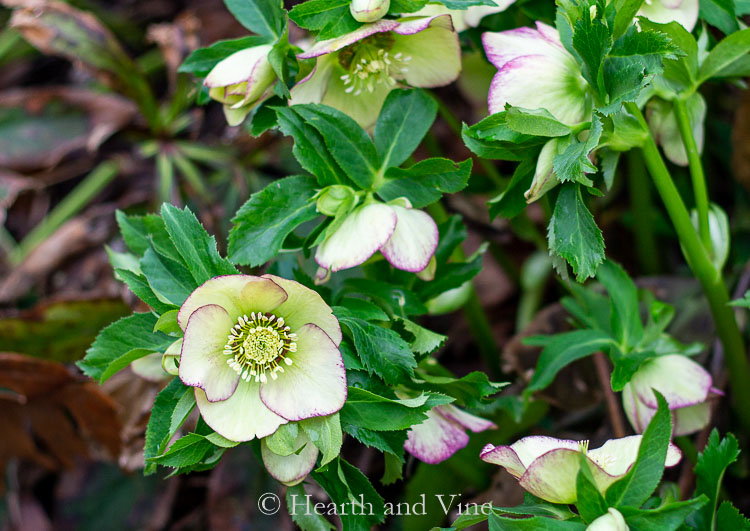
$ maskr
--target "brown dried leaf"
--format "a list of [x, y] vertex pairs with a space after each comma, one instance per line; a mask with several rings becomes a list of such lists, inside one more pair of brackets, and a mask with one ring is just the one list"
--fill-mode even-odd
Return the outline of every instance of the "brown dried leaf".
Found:
[[92, 152], [111, 135], [126, 125], [136, 113], [136, 107], [132, 102], [118, 96], [99, 93], [85, 89], [66, 87], [45, 87], [33, 89], [29, 88], [8, 90], [0, 94], [0, 166], [20, 171], [27, 171], [54, 166], [66, 155], [82, 149]]

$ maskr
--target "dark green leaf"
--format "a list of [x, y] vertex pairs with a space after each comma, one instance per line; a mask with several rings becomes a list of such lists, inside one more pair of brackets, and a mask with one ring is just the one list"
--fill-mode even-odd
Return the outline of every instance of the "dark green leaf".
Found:
[[419, 162], [406, 169], [398, 168], [391, 168], [386, 172], [384, 184], [376, 190], [378, 194], [384, 201], [390, 201], [399, 197], [407, 197], [414, 208], [422, 208], [440, 199], [444, 193], [455, 193], [465, 188], [471, 175], [472, 163], [471, 158], [459, 164], [449, 159], [439, 158], [431, 158]]
[[727, 35], [729, 35], [739, 30], [739, 25], [736, 16], [735, 4], [734, 0], [701, 0], [699, 3], [699, 13], [700, 17], [712, 25], [718, 28]]
[[425, 92], [419, 89], [394, 90], [389, 93], [380, 112], [374, 131], [374, 141], [380, 161], [381, 172], [390, 167], [398, 166], [406, 160], [417, 147], [434, 122], [437, 112], [437, 102]]
[[162, 301], [180, 307], [184, 301], [199, 285], [182, 261], [175, 261], [157, 253], [153, 248], [148, 248], [140, 263], [142, 269], [154, 294]]
[[404, 399], [390, 399], [356, 387], [349, 387], [347, 401], [340, 413], [342, 425], [351, 425], [377, 431], [388, 431], [405, 430], [416, 424], [423, 422], [427, 417], [424, 413], [436, 405], [450, 403], [453, 399], [444, 395], [434, 394], [423, 394], [416, 398]]
[[489, 518], [489, 531], [574, 531], [583, 531], [587, 528], [585, 524], [578, 522], [563, 520], [559, 520], [538, 516], [523, 519], [503, 517], [491, 514]]
[[[184, 385], [179, 378], [173, 378], [167, 386], [159, 392], [154, 402], [147, 427], [145, 437], [144, 458], [148, 459], [163, 454], [169, 442], [176, 431], [183, 423], [194, 407], [195, 403], [193, 389]], [[155, 464], [146, 462], [145, 474], [153, 473], [156, 468]]]
[[147, 461], [165, 466], [176, 468], [188, 467], [200, 463], [215, 447], [210, 441], [203, 436], [196, 433], [189, 433], [174, 442], [164, 454], [151, 458]]
[[589, 465], [590, 459], [581, 451], [580, 458], [580, 466], [576, 480], [576, 495], [577, 499], [576, 504], [579, 513], [584, 520], [589, 523], [607, 512], [608, 506], [601, 494], [597, 486]]
[[[629, 527], [634, 531], [675, 531], [680, 528], [688, 516], [706, 503], [705, 495], [691, 500], [666, 504], [656, 509], [645, 510], [632, 507], [624, 507], [620, 508], [620, 512], [624, 516]], [[722, 528], [728, 530], [741, 528]]]
[[506, 112], [506, 119], [508, 127], [519, 133], [529, 135], [547, 137], [556, 137], [565, 136], [571, 133], [570, 127], [560, 122], [550, 113], [545, 109], [530, 110], [517, 107], [511, 107]]
[[558, 179], [562, 182], [579, 182], [584, 185], [590, 186], [594, 183], [584, 175], [590, 173], [594, 173], [598, 170], [591, 162], [588, 155], [597, 147], [602, 131], [602, 123], [598, 116], [595, 115], [587, 139], [583, 142], [579, 142], [574, 137], [572, 143], [561, 153], [555, 156], [553, 160], [553, 167]]
[[525, 193], [531, 186], [535, 172], [536, 166], [536, 158], [528, 158], [520, 163], [516, 168], [510, 182], [505, 190], [488, 202], [490, 219], [493, 219], [499, 215], [507, 219], [512, 219], [523, 211], [527, 205]]
[[717, 515], [718, 500], [722, 481], [726, 470], [737, 458], [740, 453], [737, 440], [731, 433], [721, 440], [717, 429], [713, 429], [711, 433], [705, 448], [699, 455], [697, 463], [695, 467], [696, 483], [695, 495], [707, 495], [708, 503], [701, 508], [699, 512], [691, 517], [691, 523], [700, 529], [726, 529], [715, 527]]
[[718, 509], [716, 523], [716, 529], [719, 530], [745, 531], [750, 530], [750, 520], [740, 513], [738, 509], [732, 505], [732, 503], [728, 501], [724, 501]]
[[736, 32], [728, 36], [717, 44], [711, 51], [700, 66], [699, 75], [699, 82], [705, 81], [721, 71], [738, 59], [747, 55], [750, 50], [750, 27]]
[[286, 23], [286, 14], [283, 8], [283, 2], [280, 0], [224, 0], [227, 7], [237, 20], [238, 22], [251, 31], [274, 41], [281, 37], [284, 31]]
[[313, 510], [309, 510], [308, 505], [308, 495], [303, 485], [299, 484], [286, 488], [285, 497], [288, 511], [294, 523], [304, 531], [327, 531], [334, 530], [337, 528], [329, 522], [324, 517]]
[[640, 318], [637, 288], [625, 271], [617, 264], [608, 259], [597, 269], [597, 278], [605, 287], [610, 295], [612, 311], [610, 319], [612, 329], [618, 342], [625, 347], [638, 345], [643, 336], [643, 326]]
[[174, 308], [176, 306], [162, 302], [154, 293], [149, 284], [145, 276], [136, 274], [131, 271], [123, 269], [115, 268], [114, 270], [117, 277], [127, 284], [128, 288], [139, 298], [157, 312], [161, 314]]

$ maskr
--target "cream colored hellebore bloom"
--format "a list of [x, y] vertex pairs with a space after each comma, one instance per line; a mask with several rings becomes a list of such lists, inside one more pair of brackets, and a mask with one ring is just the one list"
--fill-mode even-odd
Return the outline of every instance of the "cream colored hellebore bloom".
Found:
[[319, 453], [317, 448], [301, 428], [296, 427], [297, 434], [293, 444], [293, 449], [285, 455], [280, 455], [272, 451], [267, 442], [267, 438], [261, 439], [261, 454], [263, 462], [270, 475], [280, 482], [288, 486], [293, 486], [303, 481], [315, 465]]
[[645, 0], [637, 14], [657, 23], [666, 24], [670, 22], [675, 21], [682, 25], [687, 31], [692, 31], [698, 19], [699, 13], [699, 0]]
[[712, 379], [709, 373], [697, 363], [683, 355], [675, 354], [657, 357], [647, 361], [642, 365], [625, 386], [622, 393], [623, 407], [630, 422], [636, 432], [643, 432], [655, 414], [658, 406], [654, 390], [662, 394], [666, 400], [673, 415], [674, 426], [673, 435], [677, 436], [689, 434], [700, 430], [707, 425], [710, 419], [710, 405], [707, 400], [712, 389]]
[[[636, 435], [617, 439], [608, 440], [601, 448], [588, 450], [588, 441], [565, 440], [542, 436], [528, 436], [509, 446], [499, 446], [487, 445], [480, 454], [481, 459], [489, 463], [500, 465], [519, 480], [520, 485], [530, 493], [549, 502], [566, 504], [575, 503], [577, 498], [576, 480], [580, 466], [580, 456], [582, 451], [589, 460], [589, 464], [596, 486], [603, 495], [610, 485], [626, 474], [636, 460], [642, 436]], [[667, 454], [665, 467], [675, 466], [681, 459], [681, 454], [678, 448], [670, 443]]]
[[609, 507], [608, 512], [595, 519], [586, 529], [586, 531], [628, 531], [630, 529], [621, 513], [617, 510]]
[[370, 202], [359, 206], [352, 210], [335, 229], [316, 249], [315, 259], [320, 268], [317, 279], [327, 278], [328, 273], [355, 267], [369, 259], [378, 250], [394, 268], [412, 272], [420, 272], [426, 269], [430, 263], [438, 244], [438, 229], [433, 219], [426, 213], [420, 210], [413, 209], [408, 201], [402, 198], [396, 202], [401, 204]]
[[426, 413], [427, 420], [412, 427], [409, 431], [404, 447], [409, 453], [424, 462], [434, 464], [444, 461], [468, 444], [469, 438], [466, 429], [476, 433], [490, 429], [497, 429], [496, 425], [488, 420], [469, 414], [453, 405], [449, 404], [434, 407]]
[[273, 276], [227, 275], [208, 280], [190, 295], [179, 310], [178, 323], [184, 332], [178, 374], [184, 384], [195, 388], [196, 403], [205, 422], [219, 434], [232, 441], [243, 441], [270, 436], [283, 424], [308, 418], [333, 414], [343, 407], [347, 394], [345, 367], [338, 347], [342, 338], [338, 321], [318, 294], [297, 282]]
[[235, 52], [215, 65], [204, 80], [204, 84], [209, 88], [209, 94], [211, 98], [223, 104], [224, 113], [229, 125], [234, 126], [239, 125], [253, 108], [272, 95], [272, 89], [276, 76], [268, 60], [268, 55], [272, 48], [272, 45], [260, 45]]
[[391, 90], [402, 84], [417, 87], [435, 87], [447, 85], [457, 78], [461, 69], [459, 40], [449, 15], [432, 17], [410, 17], [397, 20], [383, 19], [363, 26], [352, 32], [339, 37], [315, 43], [309, 50], [299, 55], [299, 59], [317, 59], [312, 73], [292, 87], [290, 104], [323, 103], [348, 114], [364, 128], [368, 128], [375, 123], [386, 97]]

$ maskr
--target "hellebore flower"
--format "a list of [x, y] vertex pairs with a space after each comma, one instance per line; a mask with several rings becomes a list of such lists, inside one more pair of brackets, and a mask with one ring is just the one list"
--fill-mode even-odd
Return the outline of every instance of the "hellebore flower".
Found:
[[487, 57], [498, 70], [492, 81], [488, 102], [490, 113], [502, 112], [507, 104], [528, 109], [546, 109], [558, 120], [569, 125], [580, 123], [588, 116], [591, 108], [591, 99], [587, 93], [587, 85], [574, 58], [562, 45], [557, 30], [537, 21], [536, 29], [524, 27], [502, 32], [488, 32], [483, 34], [482, 39]]
[[433, 219], [426, 213], [420, 210], [412, 209], [408, 200], [402, 199], [397, 201], [405, 206], [372, 202], [358, 206], [349, 213], [335, 229], [316, 249], [315, 259], [321, 269], [317, 276], [318, 280], [324, 278], [328, 273], [354, 267], [363, 263], [379, 250], [389, 263], [396, 268], [411, 272], [419, 272], [427, 268], [438, 244], [438, 229]]
[[280, 455], [270, 449], [266, 438], [261, 440], [261, 454], [263, 462], [270, 475], [280, 482], [288, 486], [292, 486], [302, 482], [315, 465], [319, 451], [302, 429], [298, 429], [293, 445], [293, 450], [286, 455]]
[[390, 0], [352, 0], [350, 4], [350, 11], [354, 19], [359, 22], [368, 23], [374, 22], [386, 15], [390, 7]]
[[272, 95], [272, 87], [276, 77], [267, 56], [272, 49], [272, 45], [260, 45], [235, 52], [215, 65], [204, 80], [204, 84], [209, 88], [209, 94], [211, 98], [223, 104], [223, 109], [227, 122], [232, 126], [239, 125], [253, 108]]
[[617, 510], [613, 508], [609, 508], [607, 513], [604, 514], [595, 519], [586, 529], [586, 531], [628, 531], [630, 529], [621, 513]]
[[426, 413], [428, 418], [420, 424], [413, 426], [408, 433], [407, 440], [404, 446], [407, 451], [422, 461], [431, 464], [442, 462], [467, 445], [470, 439], [465, 430], [468, 429], [475, 433], [496, 428], [495, 424], [485, 419], [467, 413], [452, 405], [448, 404], [434, 407]]
[[682, 25], [688, 32], [692, 31], [698, 19], [699, 13], [699, 0], [645, 0], [637, 14], [644, 17], [654, 22], [664, 24], [675, 21]]
[[471, 6], [463, 10], [448, 9], [444, 4], [436, 3], [430, 3], [415, 13], [409, 16], [434, 16], [448, 14], [451, 16], [454, 26], [457, 32], [461, 32], [469, 28], [478, 26], [482, 18], [487, 16], [505, 11], [516, 0], [493, 0], [495, 6]]
[[677, 436], [684, 435], [698, 431], [707, 425], [710, 419], [710, 405], [707, 401], [709, 394], [712, 390], [712, 380], [710, 374], [697, 363], [685, 356], [676, 354], [657, 357], [643, 363], [623, 390], [622, 396], [624, 409], [631, 424], [636, 432], [643, 432], [658, 408], [654, 389], [664, 396], [673, 415], [674, 423], [673, 435]]
[[[673, 163], [680, 166], [688, 166], [688, 160], [687, 155], [677, 123], [672, 104], [658, 98], [653, 98], [646, 108], [649, 126], [655, 139], [662, 147], [665, 156]], [[696, 93], [686, 100], [686, 105], [692, 131], [699, 151], [702, 151], [704, 140], [704, 125], [706, 114], [706, 102], [700, 94]]]
[[348, 114], [366, 129], [375, 123], [385, 98], [392, 89], [403, 83], [415, 87], [435, 87], [447, 85], [456, 79], [460, 72], [460, 45], [449, 15], [434, 17], [405, 18], [398, 20], [381, 19], [340, 37], [318, 42], [309, 50], [299, 55], [299, 59], [318, 58], [313, 71], [292, 88], [290, 104], [311, 103], [323, 103]]
[[342, 408], [346, 398], [346, 379], [344, 366], [338, 347], [342, 338], [338, 321], [318, 294], [296, 282], [274, 276], [227, 275], [210, 279], [194, 291], [183, 304], [178, 314], [178, 323], [184, 332], [178, 375], [184, 384], [195, 388], [196, 403], [205, 422], [219, 434], [232, 441], [245, 441], [273, 434], [280, 425], [312, 417], [331, 415]]
[[[565, 440], [542, 436], [531, 436], [523, 438], [509, 446], [499, 446], [487, 445], [480, 454], [480, 458], [489, 463], [500, 465], [519, 480], [520, 485], [531, 494], [550, 502], [567, 504], [576, 502], [576, 480], [580, 465], [580, 454], [584, 453], [587, 458], [596, 486], [603, 495], [610, 485], [626, 474], [636, 460], [642, 436], [636, 435], [608, 441], [598, 449], [588, 450], [588, 441]], [[666, 458], [666, 467], [675, 466], [681, 459], [681, 454], [678, 448], [670, 443]]]

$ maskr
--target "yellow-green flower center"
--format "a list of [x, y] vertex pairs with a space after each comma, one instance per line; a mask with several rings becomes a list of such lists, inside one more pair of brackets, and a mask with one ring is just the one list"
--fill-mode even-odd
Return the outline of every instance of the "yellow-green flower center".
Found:
[[249, 318], [247, 315], [240, 316], [228, 335], [228, 341], [224, 348], [224, 354], [231, 357], [226, 361], [244, 380], [249, 381], [252, 377], [257, 382], [266, 382], [268, 372], [273, 380], [277, 378], [277, 372], [284, 372], [283, 364], [291, 365], [292, 361], [288, 354], [296, 352], [296, 334], [290, 332], [290, 327], [285, 325], [284, 319], [271, 314], [265, 314], [252, 312]]
[[389, 88], [394, 87], [399, 79], [403, 78], [408, 69], [408, 64], [411, 60], [411, 56], [404, 55], [400, 52], [393, 53], [391, 49], [393, 45], [393, 39], [387, 34], [376, 34], [361, 41], [339, 52], [339, 63], [347, 72], [339, 77], [346, 87], [345, 92], [358, 95], [365, 91], [372, 93], [377, 85], [384, 84]]

